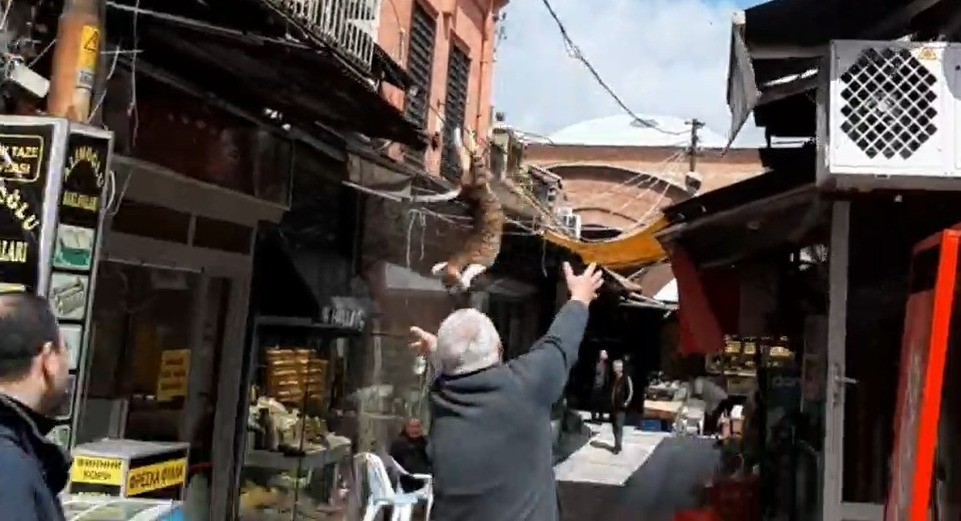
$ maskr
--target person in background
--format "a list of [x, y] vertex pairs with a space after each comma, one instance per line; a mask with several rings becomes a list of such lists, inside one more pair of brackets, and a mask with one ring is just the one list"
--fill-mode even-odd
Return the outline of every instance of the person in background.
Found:
[[609, 382], [610, 374], [608, 355], [607, 350], [601, 350], [598, 356], [598, 360], [595, 366], [591, 398], [591, 420], [595, 422], [603, 422], [605, 412], [608, 409], [606, 396]]
[[563, 268], [571, 298], [558, 313], [545, 336], [529, 352], [504, 363], [498, 331], [488, 317], [473, 309], [458, 309], [444, 320], [436, 336], [417, 328], [410, 329], [416, 340], [410, 345], [430, 360], [438, 376], [431, 385], [430, 398], [432, 422], [428, 452], [433, 468], [435, 500], [431, 521], [555, 521], [559, 520], [557, 488], [553, 469], [551, 409], [563, 393], [571, 369], [575, 364], [588, 319], [588, 308], [603, 283], [603, 274], [592, 265], [576, 276], [567, 262]]
[[69, 387], [70, 353], [59, 332], [58, 324], [46, 299], [28, 293], [9, 293], [0, 295], [0, 470], [0, 518], [21, 521], [52, 521], [65, 520], [58, 495], [68, 481], [70, 458], [58, 445], [45, 437], [56, 424], [48, 415], [53, 414], [70, 398]]
[[704, 434], [713, 434], [717, 432], [719, 425], [719, 421], [723, 413], [730, 414], [731, 410], [735, 404], [734, 399], [729, 397], [725, 389], [704, 375], [696, 376], [691, 385], [691, 394], [702, 399], [705, 404]]
[[618, 455], [622, 450], [623, 429], [626, 415], [626, 411], [633, 397], [633, 383], [631, 377], [624, 370], [624, 363], [620, 360], [613, 361], [613, 368], [614, 376], [612, 384], [611, 399], [611, 420], [614, 439], [614, 445], [613, 452]]
[[[391, 445], [389, 451], [390, 456], [406, 471], [411, 474], [431, 474], [431, 467], [427, 452], [427, 441], [421, 421], [416, 418], [410, 418], [405, 424], [403, 429]], [[401, 475], [399, 480], [402, 490], [406, 492], [413, 492], [423, 487], [424, 483], [417, 479], [407, 476]]]

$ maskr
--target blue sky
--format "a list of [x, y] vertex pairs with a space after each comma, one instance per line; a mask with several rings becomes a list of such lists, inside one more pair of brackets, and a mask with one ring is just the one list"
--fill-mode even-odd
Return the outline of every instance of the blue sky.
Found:
[[[550, 0], [574, 40], [606, 81], [635, 112], [647, 115], [662, 115], [702, 119], [713, 131], [726, 135], [730, 121], [725, 99], [731, 17], [734, 12], [759, 2], [743, 0]], [[495, 70], [495, 109], [505, 113], [508, 124], [527, 131], [548, 134], [582, 120], [619, 114], [621, 110], [598, 85], [580, 63], [569, 56], [557, 29], [541, 0], [511, 0], [502, 23], [503, 37], [498, 46]], [[743, 132], [739, 144], [751, 145], [760, 141], [760, 132], [752, 127]]]

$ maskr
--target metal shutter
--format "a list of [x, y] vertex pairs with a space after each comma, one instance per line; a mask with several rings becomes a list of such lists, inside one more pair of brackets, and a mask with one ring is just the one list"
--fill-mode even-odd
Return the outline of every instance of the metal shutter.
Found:
[[448, 67], [447, 87], [444, 116], [445, 120], [444, 131], [444, 146], [442, 153], [441, 174], [449, 180], [459, 181], [461, 172], [456, 153], [452, 146], [454, 133], [463, 128], [465, 124], [469, 76], [470, 78], [470, 57], [458, 45], [451, 45]]
[[[412, 85], [416, 86], [417, 92], [413, 96], [408, 93], [405, 98], [405, 116], [421, 128], [426, 128], [428, 120], [433, 61], [436, 35], [436, 21], [418, 2], [414, 2], [411, 24], [407, 68], [412, 80]], [[424, 163], [424, 152], [407, 148], [404, 153], [408, 163], [418, 166], [423, 167]]]

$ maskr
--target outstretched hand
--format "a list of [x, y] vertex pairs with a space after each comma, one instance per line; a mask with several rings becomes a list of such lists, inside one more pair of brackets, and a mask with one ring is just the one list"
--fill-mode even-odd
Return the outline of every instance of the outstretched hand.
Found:
[[591, 263], [580, 275], [575, 275], [571, 266], [568, 262], [564, 262], [563, 268], [568, 288], [571, 293], [571, 300], [576, 300], [588, 305], [598, 297], [597, 292], [603, 284], [603, 273], [596, 269], [596, 263]]
[[414, 326], [410, 328], [411, 336], [415, 339], [408, 345], [420, 356], [427, 356], [436, 349], [437, 343], [437, 339], [436, 335], [430, 333], [418, 327]]

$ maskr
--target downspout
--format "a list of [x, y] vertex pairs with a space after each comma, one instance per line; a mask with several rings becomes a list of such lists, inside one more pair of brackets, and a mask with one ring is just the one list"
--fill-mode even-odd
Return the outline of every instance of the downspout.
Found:
[[479, 71], [477, 81], [477, 97], [474, 127], [475, 131], [479, 130], [482, 117], [482, 111], [484, 104], [484, 94], [483, 89], [485, 81], [485, 73], [488, 69], [489, 65], [488, 60], [493, 58], [488, 58], [489, 50], [493, 38], [493, 11], [494, 5], [497, 0], [487, 0], [487, 4], [486, 11], [482, 33], [481, 48], [481, 60], [479, 66]]
[[54, 116], [63, 117], [76, 121], [86, 122], [89, 117], [92, 94], [102, 46], [101, 16], [100, 0], [67, 0], [58, 22], [57, 41], [53, 59], [50, 90], [47, 107], [48, 113]]

